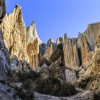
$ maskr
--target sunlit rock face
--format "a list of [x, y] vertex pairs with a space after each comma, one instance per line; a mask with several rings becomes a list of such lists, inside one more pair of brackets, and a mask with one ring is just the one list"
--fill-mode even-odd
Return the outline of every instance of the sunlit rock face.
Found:
[[91, 50], [94, 50], [95, 48], [96, 39], [98, 36], [99, 34], [100, 36], [100, 22], [97, 23], [89, 24], [87, 29], [84, 33], [84, 34], [86, 37], [86, 38]]
[[95, 49], [96, 39], [100, 34], [100, 23], [95, 23], [88, 25], [88, 27], [87, 29], [83, 34], [81, 33], [78, 34], [78, 38], [74, 39], [76, 38], [72, 39], [66, 37], [68, 36], [65, 35], [63, 44], [64, 46], [64, 51], [65, 65], [66, 67], [70, 67], [71, 65], [71, 67], [76, 66], [82, 66], [87, 68], [88, 64], [89, 66], [89, 62], [92, 58], [94, 49]]
[[81, 65], [86, 66], [88, 66], [90, 58], [91, 58], [91, 54], [90, 50], [89, 45], [85, 36], [83, 35], [81, 35], [81, 38], [79, 35], [77, 42], [79, 54], [80, 60]]
[[[26, 28], [25, 24], [23, 20], [21, 8], [20, 6], [16, 5], [14, 11], [10, 14], [7, 15], [7, 13], [3, 19], [1, 25], [0, 23], [0, 28], [1, 28], [3, 32], [4, 42], [9, 51], [10, 55], [10, 58], [12, 58], [15, 54], [18, 58], [18, 60], [27, 60], [30, 64], [32, 68], [35, 67], [39, 66], [37, 65], [39, 64], [35, 62], [38, 62], [37, 58], [38, 59], [39, 50], [36, 48], [39, 48], [39, 45], [42, 43], [37, 34], [35, 23], [33, 23], [28, 27]], [[29, 48], [32, 47], [33, 50], [29, 50], [35, 53], [32, 54], [31, 52], [32, 55], [38, 55], [34, 58], [36, 61], [33, 60], [33, 57], [30, 58], [30, 54], [28, 50], [28, 46]], [[37, 45], [35, 45], [36, 43], [35, 39], [36, 41], [37, 39]], [[31, 46], [30, 46], [32, 43], [33, 47]], [[36, 46], [38, 47], [34, 47], [34, 45]]]
[[26, 28], [27, 36], [27, 42], [29, 43], [33, 43], [33, 42], [37, 37], [40, 45], [42, 42], [38, 36], [35, 23], [33, 22], [31, 25]]
[[[63, 48], [64, 54], [64, 58], [66, 67], [73, 67], [81, 65], [80, 64], [78, 52], [77, 45], [74, 43], [76, 43], [76, 39], [72, 39], [65, 37], [64, 38]], [[74, 42], [73, 43], [73, 41], [74, 41]], [[75, 45], [74, 46], [74, 44], [75, 44]]]
[[100, 40], [99, 35], [97, 40], [96, 38], [96, 41], [94, 53], [90, 62], [87, 69], [84, 73], [79, 79], [78, 82], [81, 87], [84, 87], [95, 92], [95, 94], [99, 96], [99, 99], [100, 97], [100, 95], [99, 95], [100, 91], [100, 84], [99, 86], [100, 82]]
[[39, 58], [38, 59], [39, 49], [39, 42], [37, 37], [33, 42], [34, 43], [29, 43], [27, 47], [27, 53], [29, 58], [29, 62], [32, 69], [37, 68], [38, 68]]
[[58, 45], [59, 44], [63, 43], [63, 39], [64, 38], [61, 37], [57, 38], [56, 44]]
[[2, 22], [0, 26], [0, 28], [1, 28], [3, 32], [4, 42], [9, 51], [10, 55], [11, 58], [12, 56], [15, 55], [18, 57], [18, 60], [24, 60], [24, 59], [28, 60], [28, 57], [26, 51], [26, 30], [22, 15], [21, 7], [17, 5], [16, 5], [14, 10], [11, 14], [7, 15], [4, 16], [6, 17], [4, 17]]

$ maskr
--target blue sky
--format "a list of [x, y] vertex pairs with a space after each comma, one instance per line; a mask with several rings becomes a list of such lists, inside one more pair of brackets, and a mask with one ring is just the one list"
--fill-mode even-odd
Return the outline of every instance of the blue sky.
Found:
[[26, 26], [29, 26], [33, 20], [34, 21], [35, 21], [37, 27], [37, 31], [39, 36], [42, 41], [46, 43], [48, 40], [49, 39], [51, 38], [56, 41], [57, 37], [63, 37], [64, 33], [67, 33], [68, 37], [77, 37], [79, 32], [83, 32], [82, 33], [86, 30], [88, 24], [98, 22], [100, 22], [100, 0], [6, 0], [7, 13], [11, 13], [13, 10], [16, 4], [20, 5], [22, 7], [23, 15]]

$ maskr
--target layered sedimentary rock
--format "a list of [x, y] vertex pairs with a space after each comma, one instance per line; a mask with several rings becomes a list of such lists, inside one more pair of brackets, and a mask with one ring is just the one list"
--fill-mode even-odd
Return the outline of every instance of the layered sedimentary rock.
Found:
[[71, 67], [72, 66], [73, 67], [81, 65], [80, 64], [78, 52], [77, 45], [73, 45], [76, 43], [74, 41], [77, 39], [73, 39], [67, 38], [65, 35], [64, 40], [64, 45], [63, 43], [64, 47], [63, 45], [64, 54], [64, 58], [66, 67]]
[[31, 25], [26, 28], [26, 40], [27, 44], [26, 42], [27, 46], [27, 52], [29, 59], [29, 61], [31, 68], [35, 69], [33, 68], [38, 68], [39, 58], [39, 46], [40, 44], [41, 46], [42, 42], [38, 36], [35, 23], [33, 22]]
[[37, 68], [38, 67], [38, 63], [39, 59], [38, 60], [39, 48], [39, 42], [37, 37], [33, 42], [34, 43], [29, 43], [27, 47], [27, 52], [29, 59], [30, 66], [33, 68]]
[[63, 42], [64, 46], [64, 50], [65, 62], [66, 67], [70, 66], [74, 67], [72, 66], [80, 66], [82, 65], [83, 67], [87, 67], [89, 63], [89, 62], [92, 58], [95, 46], [96, 40], [96, 39], [100, 34], [100, 23], [95, 23], [88, 25], [88, 27], [87, 29], [83, 34], [81, 33], [78, 34], [78, 38], [74, 39], [76, 38], [72, 39], [68, 38], [65, 36], [67, 38], [64, 38], [64, 44]]
[[95, 51], [91, 60], [86, 71], [84, 73], [79, 79], [78, 82], [81, 87], [84, 87], [95, 92], [96, 96], [97, 94], [100, 99], [100, 94], [99, 96], [100, 92], [100, 84], [99, 86], [100, 82], [100, 38], [99, 36], [97, 40], [96, 38]]
[[79, 36], [79, 37], [77, 41], [78, 48], [80, 60], [81, 65], [86, 66], [88, 66], [89, 60], [90, 60], [92, 55], [90, 50], [89, 45], [85, 36], [86, 35], [83, 35]]
[[99, 34], [100, 36], [100, 22], [97, 23], [89, 24], [87, 29], [84, 33], [84, 35], [85, 35], [88, 42], [91, 50], [94, 50], [95, 48], [96, 39], [98, 36]]

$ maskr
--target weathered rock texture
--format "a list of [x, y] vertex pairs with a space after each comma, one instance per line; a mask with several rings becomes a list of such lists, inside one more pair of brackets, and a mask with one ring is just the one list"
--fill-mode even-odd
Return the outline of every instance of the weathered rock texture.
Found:
[[83, 33], [79, 33], [78, 38], [74, 39], [67, 38], [66, 34], [64, 37], [64, 44], [63, 42], [64, 46], [64, 50], [65, 66], [67, 67], [71, 67], [80, 66], [87, 67], [89, 65], [89, 61], [92, 59], [93, 53], [95, 46], [96, 42], [96, 38], [100, 35], [100, 23], [95, 23], [88, 25], [88, 27], [86, 31], [82, 34]]
[[33, 22], [31, 25], [26, 28], [27, 36], [27, 40], [28, 44], [30, 43], [34, 43], [33, 42], [37, 37], [40, 45], [42, 42], [38, 36], [35, 23]]
[[10, 70], [10, 57], [9, 52], [4, 43], [3, 38], [3, 34], [1, 30], [0, 31], [0, 58], [2, 63], [5, 70], [6, 72], [9, 68]]
[[34, 43], [29, 43], [27, 47], [27, 52], [29, 59], [30, 66], [33, 68], [37, 68], [38, 67], [38, 63], [39, 59], [38, 60], [39, 48], [39, 42], [37, 37], [33, 42]]
[[100, 92], [100, 84], [99, 86], [100, 82], [100, 37], [98, 37], [98, 39], [96, 41], [95, 49], [92, 59], [89, 64], [87, 69], [81, 77], [80, 77], [78, 82], [81, 87], [86, 88], [95, 92], [95, 94], [97, 94], [100, 99], [100, 94], [99, 96]]
[[[77, 42], [73, 39], [69, 39], [71, 38], [64, 37], [64, 44], [63, 48], [64, 52], [64, 58], [66, 67], [71, 67], [80, 66], [80, 64], [78, 52], [77, 45], [74, 43]], [[72, 42], [72, 40], [73, 40], [73, 41]], [[76, 42], [73, 42], [74, 41]], [[74, 46], [74, 44], [75, 44], [75, 45]]]
[[48, 60], [50, 60], [50, 58], [53, 53], [56, 49], [57, 47], [53, 40], [51, 39], [49, 39], [47, 43], [48, 44], [43, 44], [43, 42], [40, 46], [39, 53], [39, 57], [40, 61], [45, 58]]
[[[38, 60], [39, 48], [39, 44], [41, 44], [42, 43], [37, 34], [35, 23], [33, 23], [28, 27], [26, 28], [25, 24], [23, 20], [21, 8], [20, 6], [16, 5], [14, 11], [10, 14], [8, 15], [6, 14], [2, 21], [2, 23], [0, 25], [1, 30], [2, 28], [4, 40], [5, 44], [8, 49], [10, 54], [10, 58], [12, 58], [15, 54], [18, 58], [18, 60], [27, 60], [30, 64], [32, 68], [37, 67], [38, 65]], [[3, 3], [0, 0], [1, 4]], [[4, 4], [3, 7], [5, 7]], [[34, 58], [35, 60], [32, 59]], [[36, 58], [35, 56], [36, 54]], [[35, 57], [32, 57], [33, 56]]]
[[87, 29], [84, 33], [84, 35], [85, 35], [88, 42], [91, 50], [94, 50], [95, 48], [96, 39], [99, 35], [100, 37], [100, 22], [97, 23], [89, 24]]
[[63, 43], [63, 38], [61, 37], [59, 37], [56, 42], [57, 45]]
[[[62, 83], [65, 81], [75, 84], [82, 87], [83, 88], [88, 89], [93, 91], [94, 92], [88, 91], [83, 91], [83, 92], [79, 94], [65, 99], [72, 100], [92, 100], [93, 98], [93, 92], [98, 96], [96, 97], [100, 98], [100, 46], [100, 23], [89, 24], [87, 29], [83, 34], [79, 33], [78, 38], [67, 38], [66, 34], [64, 35], [64, 39], [61, 37], [57, 39], [56, 43], [56, 45], [52, 39], [48, 40], [47, 44], [42, 43], [37, 34], [36, 27], [35, 23], [34, 22], [28, 27], [26, 27], [24, 22], [23, 20], [21, 8], [20, 6], [16, 5], [14, 11], [10, 14], [6, 14], [5, 2], [6, 1], [2, 0], [0, 2], [0, 29], [1, 27], [0, 34], [0, 81], [5, 81], [6, 79], [6, 74], [8, 70], [14, 72], [25, 72], [30, 70], [30, 65], [32, 69], [36, 69], [36, 71], [40, 73], [39, 74], [41, 79], [46, 79], [50, 77], [53, 77], [57, 79]], [[60, 99], [64, 100], [64, 98], [55, 98], [48, 96], [43, 96], [43, 95], [39, 98], [35, 98], [41, 100], [45, 98], [49, 100], [50, 99], [60, 100]], [[2, 93], [0, 88], [0, 95], [3, 95], [3, 99], [11, 98], [7, 95]], [[0, 86], [4, 86], [1, 83]], [[4, 95], [8, 97], [6, 98], [4, 96]]]
[[2, 20], [4, 17], [6, 13], [5, 0], [0, 0], [0, 22], [1, 24]]
[[10, 57], [13, 57], [11, 56], [16, 55], [20, 61], [21, 60], [28, 59], [27, 57], [26, 50], [26, 31], [24, 21], [23, 22], [21, 7], [17, 5], [16, 6], [12, 14], [7, 15], [3, 18], [3, 22], [1, 23], [0, 27], [2, 30], [4, 34], [3, 35], [5, 44], [9, 51], [10, 55]]

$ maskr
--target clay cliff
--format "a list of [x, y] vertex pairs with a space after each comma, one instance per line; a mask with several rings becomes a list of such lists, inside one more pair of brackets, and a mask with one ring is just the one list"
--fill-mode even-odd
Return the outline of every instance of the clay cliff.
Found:
[[[21, 8], [20, 6], [16, 5], [14, 10], [11, 14], [7, 14], [4, 12], [2, 14], [3, 17], [4, 16], [4, 18], [2, 17], [3, 18], [2, 20], [2, 24], [1, 22], [0, 27], [2, 30], [5, 44], [8, 49], [10, 54], [10, 58], [12, 58], [15, 54], [18, 58], [18, 60], [27, 60], [30, 64], [32, 68], [35, 67], [36, 67], [37, 67], [37, 63], [36, 66], [35, 65], [35, 63], [37, 62], [38, 64], [38, 59], [34, 59], [36, 60], [36, 62], [35, 62], [32, 57], [33, 56], [37, 55], [38, 57], [39, 51], [39, 44], [41, 44], [42, 43], [37, 34], [36, 29], [35, 23], [33, 23], [28, 27], [26, 27], [24, 22], [23, 19]], [[36, 46], [35, 50], [36, 51], [32, 50], [34, 46]], [[4, 5], [3, 6], [2, 5], [3, 9], [6, 9]], [[36, 52], [34, 54], [30, 53], [33, 52], [31, 51]], [[4, 4], [4, 2], [1, 2], [1, 4]], [[31, 48], [31, 44], [33, 47]], [[1, 10], [3, 11], [5, 11], [5, 10]], [[37, 37], [37, 42], [36, 40]], [[36, 43], [37, 45], [34, 44]], [[29, 48], [31, 49], [27, 49]], [[31, 50], [29, 51], [27, 50]], [[5, 14], [5, 17], [4, 15]], [[31, 57], [30, 55], [31, 54]]]
[[83, 33], [79, 33], [78, 38], [67, 38], [66, 34], [64, 37], [65, 38], [59, 37], [56, 42], [55, 44], [54, 41], [52, 39], [48, 40], [47, 44], [42, 43], [37, 33], [36, 26], [34, 22], [30, 25], [31, 26], [26, 27], [23, 19], [21, 8], [20, 6], [16, 5], [14, 11], [10, 14], [6, 14], [5, 11], [5, 2], [2, 1], [1, 4], [2, 10], [1, 14], [3, 17], [1, 25], [0, 23], [0, 27], [2, 30], [5, 44], [8, 49], [10, 54], [10, 58], [12, 58], [15, 54], [18, 58], [18, 60], [27, 60], [30, 64], [30, 65], [33, 69], [38, 68], [39, 63], [42, 59], [46, 58], [48, 61], [50, 58], [50, 57], [52, 54], [56, 49], [58, 44], [63, 44], [64, 58], [66, 68], [67, 67], [77, 67], [81, 66], [86, 67], [88, 66], [89, 62], [92, 58], [95, 45], [96, 41], [96, 39], [100, 33], [100, 28], [99, 30], [100, 23], [95, 23], [88, 25], [88, 27], [86, 31], [82, 34]]
[[[36, 26], [36, 25], [33, 21], [30, 26], [25, 26], [25, 24], [23, 18], [22, 11], [20, 6], [16, 5], [14, 11], [10, 14], [6, 14], [5, 0], [1, 0], [3, 1], [0, 1], [0, 82], [6, 82], [7, 84], [6, 88], [10, 87], [8, 88], [14, 87], [14, 93], [16, 85], [15, 86], [14, 82], [22, 85], [18, 86], [16, 87], [20, 90], [23, 89], [19, 93], [24, 91], [24, 96], [29, 96], [28, 94], [31, 90], [31, 95], [33, 94], [33, 90], [34, 90], [41, 93], [58, 95], [65, 96], [75, 95], [75, 96], [70, 97], [66, 99], [71, 100], [84, 100], [82, 99], [87, 100], [93, 100], [95, 94], [96, 98], [100, 98], [100, 85], [99, 87], [100, 81], [100, 67], [100, 22], [91, 24], [89, 24], [85, 32], [83, 33], [79, 33], [77, 38], [68, 38], [66, 33], [65, 35], [64, 33], [64, 37], [58, 37], [56, 43], [51, 39], [48, 40], [47, 43], [42, 43], [37, 33]], [[40, 95], [42, 94], [34, 93], [38, 95], [44, 96], [40, 98], [48, 98], [51, 96]], [[75, 88], [77, 86], [84, 89], [86, 90], [83, 90]], [[64, 89], [68, 90], [64, 95]], [[80, 93], [76, 95], [74, 94], [78, 92]], [[3, 99], [4, 98], [8, 99], [4, 95]], [[1, 86], [5, 85], [0, 83]], [[29, 89], [26, 89], [28, 85]], [[59, 93], [61, 89], [62, 93]], [[59, 94], [54, 94], [57, 92]], [[7, 94], [6, 96], [10, 98]], [[65, 94], [68, 92], [68, 94], [66, 95]], [[41, 86], [46, 86], [44, 87]], [[52, 89], [53, 91], [50, 90]], [[36, 98], [38, 97], [37, 95]]]

